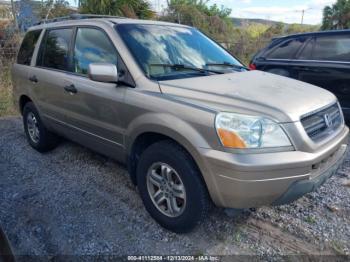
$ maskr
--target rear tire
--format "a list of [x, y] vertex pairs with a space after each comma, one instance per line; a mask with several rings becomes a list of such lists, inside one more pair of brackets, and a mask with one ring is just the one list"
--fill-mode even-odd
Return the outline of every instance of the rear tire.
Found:
[[51, 150], [55, 148], [58, 144], [59, 140], [58, 136], [54, 134], [47, 129], [42, 122], [38, 112], [36, 108], [32, 102], [27, 102], [23, 109], [23, 121], [24, 129], [28, 143], [35, 149], [40, 152], [46, 152]]
[[177, 233], [183, 233], [191, 231], [207, 215], [210, 204], [209, 194], [198, 169], [191, 156], [180, 146], [174, 142], [168, 140], [164, 140], [156, 143], [147, 148], [140, 158], [137, 168], [137, 183], [141, 197], [146, 209], [153, 218], [163, 227]]

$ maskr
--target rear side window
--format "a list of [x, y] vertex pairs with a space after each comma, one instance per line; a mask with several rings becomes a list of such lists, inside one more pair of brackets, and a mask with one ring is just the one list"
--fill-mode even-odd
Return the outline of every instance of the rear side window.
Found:
[[29, 65], [30, 65], [36, 44], [38, 40], [42, 30], [36, 30], [32, 31], [29, 31], [25, 36], [22, 43], [18, 54], [17, 61], [18, 64]]
[[78, 28], [77, 32], [74, 50], [74, 58], [73, 62], [74, 66], [74, 72], [80, 74], [87, 74], [88, 70], [89, 63], [111, 63], [117, 65], [117, 54], [116, 50], [114, 46], [106, 34], [102, 31], [97, 29], [91, 28]]
[[301, 47], [304, 43], [305, 42], [305, 38], [296, 38], [298, 39], [294, 39], [288, 40], [282, 43], [281, 44], [266, 55], [266, 58], [271, 59], [292, 59], [296, 53]]
[[69, 54], [71, 38], [72, 38], [73, 29], [69, 28], [63, 29], [55, 29], [49, 30], [46, 34], [45, 40], [41, 49], [40, 61], [38, 61], [38, 65], [49, 68], [68, 71], [69, 69]]
[[314, 43], [314, 39], [311, 39], [305, 46], [300, 53], [298, 57], [299, 60], [308, 60], [312, 58], [312, 54]]
[[332, 36], [318, 37], [316, 40], [315, 46], [313, 54], [313, 59], [318, 60], [339, 61], [343, 61], [350, 62], [350, 35], [338, 35], [336, 36]]

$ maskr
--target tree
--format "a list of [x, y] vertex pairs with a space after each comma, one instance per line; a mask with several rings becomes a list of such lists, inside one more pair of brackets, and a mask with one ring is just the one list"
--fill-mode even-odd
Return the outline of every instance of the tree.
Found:
[[168, 15], [173, 15], [178, 18], [178, 14], [182, 12], [186, 9], [190, 9], [198, 11], [200, 13], [210, 17], [216, 16], [223, 19], [227, 19], [229, 16], [232, 10], [223, 6], [219, 7], [215, 4], [211, 6], [208, 5], [209, 0], [167, 0], [168, 7], [167, 10]]
[[350, 0], [337, 0], [337, 2], [331, 6], [326, 6], [323, 11], [323, 17], [322, 28], [323, 30], [342, 29], [349, 29], [350, 27]]
[[49, 19], [59, 17], [68, 16], [68, 15], [76, 12], [69, 7], [69, 2], [65, 0], [48, 0], [46, 1], [42, 1], [42, 3], [40, 15], [42, 19]]
[[155, 17], [155, 12], [151, 8], [149, 2], [146, 0], [80, 0], [79, 3], [81, 13], [86, 13], [106, 15], [112, 15], [123, 16], [133, 18], [149, 19]]
[[326, 30], [327, 29], [331, 29], [333, 26], [332, 15], [333, 17], [333, 11], [332, 7], [328, 6], [326, 6], [323, 10], [323, 14], [322, 29]]
[[12, 13], [14, 21], [14, 25], [16, 30], [18, 29], [18, 25], [16, 12], [15, 5], [13, 0], [11, 0], [11, 5]]
[[220, 9], [216, 4], [209, 6], [207, 0], [167, 0], [168, 6], [165, 12], [165, 16], [161, 17], [160, 19], [168, 21], [173, 22], [184, 24], [196, 27], [213, 37], [217, 40], [221, 42], [228, 42], [228, 38], [232, 34], [233, 28], [233, 24], [229, 17], [231, 10], [222, 6]]

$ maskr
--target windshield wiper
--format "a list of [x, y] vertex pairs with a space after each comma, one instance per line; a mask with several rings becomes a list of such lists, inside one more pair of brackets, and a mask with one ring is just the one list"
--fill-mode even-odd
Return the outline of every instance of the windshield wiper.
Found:
[[242, 70], [242, 69], [250, 71], [248, 70], [250, 69], [244, 66], [234, 64], [226, 62], [222, 62], [224, 63], [207, 63], [206, 66], [221, 66], [230, 67], [236, 69]]
[[220, 74], [224, 74], [224, 72], [220, 72], [220, 71], [213, 70], [201, 68], [199, 68], [187, 66], [183, 64], [149, 64], [149, 66], [150, 66], [169, 67], [178, 70], [190, 70], [203, 73], [211, 73]]

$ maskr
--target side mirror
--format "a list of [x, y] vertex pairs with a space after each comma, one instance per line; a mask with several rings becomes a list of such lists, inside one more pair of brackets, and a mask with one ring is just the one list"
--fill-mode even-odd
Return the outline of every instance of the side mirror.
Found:
[[118, 73], [117, 66], [113, 64], [107, 63], [90, 63], [88, 69], [88, 75], [91, 80], [100, 82], [111, 83], [117, 83], [119, 78]]

